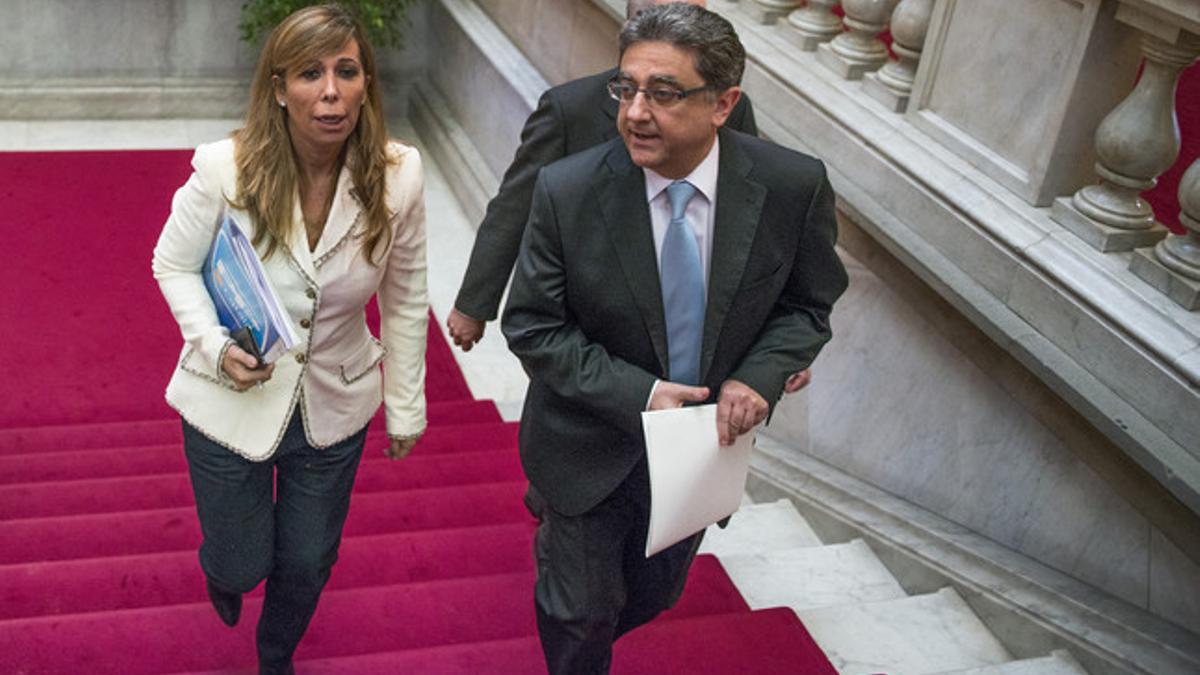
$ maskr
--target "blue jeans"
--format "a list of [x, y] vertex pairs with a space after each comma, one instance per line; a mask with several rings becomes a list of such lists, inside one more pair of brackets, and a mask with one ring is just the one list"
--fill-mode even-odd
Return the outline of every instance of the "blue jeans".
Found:
[[199, 553], [200, 565], [212, 585], [228, 593], [245, 593], [267, 579], [265, 597], [256, 635], [261, 672], [287, 672], [294, 652], [308, 626], [337, 555], [355, 476], [365, 442], [366, 428], [333, 446], [317, 449], [306, 441], [300, 410], [296, 408], [275, 455], [260, 463], [248, 460], [207, 438], [184, 420], [183, 425], [184, 443], [203, 539]]

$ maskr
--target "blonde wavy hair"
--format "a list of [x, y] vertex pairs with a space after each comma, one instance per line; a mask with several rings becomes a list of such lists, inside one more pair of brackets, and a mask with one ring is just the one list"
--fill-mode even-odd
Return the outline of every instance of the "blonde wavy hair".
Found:
[[334, 4], [305, 7], [284, 19], [270, 34], [260, 54], [250, 92], [249, 108], [244, 126], [233, 134], [238, 175], [235, 197], [228, 201], [236, 208], [247, 211], [255, 223], [254, 246], [266, 243], [265, 258], [273, 254], [280, 244], [289, 241], [294, 222], [294, 205], [299, 189], [299, 170], [288, 132], [287, 110], [277, 105], [275, 78], [285, 79], [289, 73], [325, 55], [339, 51], [351, 38], [357, 42], [366, 79], [366, 98], [356, 126], [346, 141], [341, 160], [351, 171], [354, 195], [364, 210], [365, 230], [362, 236], [363, 257], [376, 266], [375, 250], [386, 251], [391, 243], [390, 214], [386, 202], [386, 170], [395, 160], [388, 154], [388, 138], [378, 82], [376, 61], [361, 23], [345, 9]]

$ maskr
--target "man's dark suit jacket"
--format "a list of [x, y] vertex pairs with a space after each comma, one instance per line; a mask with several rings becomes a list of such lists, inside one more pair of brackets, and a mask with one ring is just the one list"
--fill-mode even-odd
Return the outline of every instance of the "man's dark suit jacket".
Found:
[[[522, 130], [520, 146], [504, 176], [497, 195], [489, 202], [485, 216], [479, 227], [467, 270], [455, 302], [455, 308], [470, 317], [484, 322], [494, 319], [515, 260], [529, 213], [534, 184], [538, 171], [549, 163], [617, 137], [616, 120], [619, 105], [608, 93], [605, 84], [618, 73], [615, 69], [571, 81], [546, 90]], [[747, 97], [743, 95], [727, 120], [726, 127], [757, 136], [753, 112]]]
[[[668, 373], [666, 329], [643, 170], [633, 164], [622, 141], [618, 138], [549, 165], [540, 174], [501, 329], [531, 378], [520, 429], [520, 454], [527, 477], [555, 510], [567, 516], [587, 512], [613, 491], [634, 467], [645, 451], [640, 419], [655, 381]], [[834, 250], [836, 231], [833, 193], [819, 160], [741, 133], [721, 129], [715, 219], [701, 361], [701, 381], [716, 396], [727, 378], [744, 382], [772, 404], [780, 397], [786, 377], [807, 367], [831, 336], [828, 320], [833, 303], [847, 287], [847, 275]]]

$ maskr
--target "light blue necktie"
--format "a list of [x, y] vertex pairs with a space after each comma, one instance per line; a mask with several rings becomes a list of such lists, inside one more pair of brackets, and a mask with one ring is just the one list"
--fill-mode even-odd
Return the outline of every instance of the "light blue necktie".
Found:
[[686, 181], [676, 181], [667, 187], [672, 215], [662, 246], [660, 261], [660, 276], [668, 342], [669, 381], [691, 385], [699, 384], [700, 355], [705, 308], [705, 294], [703, 270], [700, 253], [693, 230], [686, 220], [686, 207], [697, 189]]

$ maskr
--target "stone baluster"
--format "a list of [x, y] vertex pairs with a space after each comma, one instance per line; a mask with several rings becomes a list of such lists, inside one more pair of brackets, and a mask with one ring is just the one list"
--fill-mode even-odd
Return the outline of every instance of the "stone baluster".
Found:
[[1078, 190], [1072, 198], [1059, 198], [1054, 203], [1051, 214], [1053, 219], [1102, 252], [1123, 251], [1155, 244], [1168, 233], [1156, 222], [1152, 208], [1139, 194], [1153, 188], [1159, 175], [1171, 166], [1178, 157], [1180, 140], [1174, 106], [1175, 92], [1181, 72], [1200, 56], [1200, 37], [1185, 33], [1174, 44], [1146, 33], [1140, 42], [1144, 60], [1142, 75], [1134, 89], [1101, 123], [1097, 130], [1095, 145], [1098, 160], [1094, 167], [1101, 181]]
[[801, 4], [801, 0], [753, 0], [743, 6], [744, 11], [754, 20], [763, 24], [772, 24], [779, 18], [787, 15]]
[[1200, 158], [1193, 162], [1185, 173], [1179, 185], [1180, 220], [1187, 233], [1183, 235], [1170, 235], [1158, 243], [1153, 250], [1147, 248], [1134, 251], [1130, 267], [1133, 272], [1188, 310], [1200, 309]]
[[839, 0], [808, 0], [805, 6], [792, 12], [788, 17], [789, 29], [783, 34], [802, 51], [815, 51], [819, 45], [828, 42], [843, 32], [842, 20], [831, 11], [838, 5]]
[[886, 63], [880, 70], [864, 75], [864, 90], [871, 96], [895, 112], [904, 112], [910, 97], [917, 67], [929, 25], [933, 7], [933, 0], [901, 0], [892, 13], [890, 28], [893, 40], [892, 49], [898, 59]]
[[844, 25], [848, 30], [838, 35], [830, 42], [818, 46], [818, 55], [821, 62], [845, 79], [859, 80], [866, 72], [875, 71], [888, 60], [887, 48], [878, 37], [887, 27], [888, 20], [897, 0], [843, 0], [842, 5], [845, 14]]

